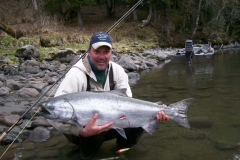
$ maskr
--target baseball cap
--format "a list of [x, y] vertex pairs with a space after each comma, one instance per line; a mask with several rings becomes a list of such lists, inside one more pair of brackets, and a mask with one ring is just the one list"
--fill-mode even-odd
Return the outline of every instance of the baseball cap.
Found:
[[111, 39], [109, 35], [103, 32], [97, 32], [93, 34], [90, 41], [90, 46], [91, 46], [95, 49], [96, 49], [102, 46], [107, 46], [112, 49], [112, 43]]

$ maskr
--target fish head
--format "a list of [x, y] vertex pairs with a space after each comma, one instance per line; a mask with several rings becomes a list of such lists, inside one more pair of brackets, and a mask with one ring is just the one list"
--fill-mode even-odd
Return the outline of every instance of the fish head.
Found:
[[74, 110], [72, 105], [69, 103], [67, 99], [65, 99], [53, 98], [53, 99], [40, 103], [41, 111], [37, 114], [44, 117], [48, 119], [57, 119], [65, 121], [71, 120], [72, 117], [73, 119], [74, 114]]

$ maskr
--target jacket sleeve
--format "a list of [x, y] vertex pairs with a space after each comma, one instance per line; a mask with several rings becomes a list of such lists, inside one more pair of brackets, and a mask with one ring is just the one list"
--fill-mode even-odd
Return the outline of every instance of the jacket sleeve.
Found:
[[[73, 67], [66, 75], [66, 76], [61, 83], [54, 97], [69, 93], [78, 92], [85, 90], [86, 90], [86, 77], [85, 73], [84, 73], [77, 68], [75, 68]], [[79, 132], [80, 128], [74, 124], [69, 121], [70, 122], [64, 122], [53, 120], [48, 120], [49, 123], [55, 128], [59, 131], [65, 134], [72, 134], [78, 136], [79, 136]]]
[[61, 83], [56, 92], [55, 97], [61, 95], [69, 93], [78, 92], [80, 92], [86, 90], [87, 85], [86, 81], [86, 77], [85, 73], [84, 73], [77, 68], [75, 68], [73, 67], [66, 75], [66, 76]]

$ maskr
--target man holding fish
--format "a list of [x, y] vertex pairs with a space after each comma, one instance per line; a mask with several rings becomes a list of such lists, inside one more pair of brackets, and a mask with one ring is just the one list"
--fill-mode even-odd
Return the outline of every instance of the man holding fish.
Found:
[[[87, 56], [76, 63], [69, 71], [66, 76], [61, 83], [54, 97], [75, 92], [90, 91], [107, 91], [121, 89], [125, 89], [125, 93], [128, 97], [132, 97], [132, 93], [130, 87], [128, 83], [128, 76], [125, 72], [123, 68], [119, 65], [111, 61], [110, 60], [112, 53], [112, 43], [111, 39], [109, 35], [103, 32], [97, 32], [92, 35], [88, 52]], [[83, 159], [87, 159], [91, 157], [100, 147], [103, 142], [109, 140], [116, 138], [118, 146], [124, 148], [133, 146], [137, 143], [141, 136], [144, 131], [142, 127], [134, 128], [126, 128], [124, 129], [127, 139], [123, 137], [114, 129], [110, 129], [114, 122], [109, 122], [105, 124], [101, 125], [95, 125], [99, 115], [96, 113], [93, 114], [91, 119], [84, 128], [80, 129], [79, 127], [72, 123], [64, 123], [60, 121], [54, 120], [49, 120], [50, 124], [51, 124], [58, 130], [64, 133], [64, 134], [69, 141], [77, 145], [79, 145], [80, 149], [81, 156]], [[162, 111], [155, 114], [158, 121], [169, 120], [169, 117]], [[124, 116], [119, 118], [125, 118]]]

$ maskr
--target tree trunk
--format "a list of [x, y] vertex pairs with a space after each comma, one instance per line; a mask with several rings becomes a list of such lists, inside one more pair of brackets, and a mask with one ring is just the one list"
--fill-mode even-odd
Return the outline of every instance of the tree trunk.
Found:
[[153, 13], [152, 9], [153, 11], [152, 7], [153, 9], [153, 3], [150, 3], [149, 8], [149, 14], [147, 18], [147, 19], [141, 21], [143, 22], [141, 26], [139, 27], [143, 27], [146, 26], [150, 21]]
[[114, 17], [115, 15], [115, 0], [106, 0], [105, 3], [106, 7], [106, 11], [107, 17]]
[[202, 0], [200, 0], [199, 3], [197, 16], [196, 23], [192, 36], [192, 39], [195, 34], [198, 27], [199, 18], [200, 16], [200, 12], [201, 8]]
[[218, 19], [221, 13], [226, 6], [226, 5], [228, 2], [229, 1], [225, 1], [223, 0], [223, 4], [222, 8], [218, 11], [218, 13], [216, 17], [216, 19]]
[[0, 30], [4, 31], [5, 32], [9, 35], [17, 39], [22, 37], [23, 36], [22, 32], [18, 31], [14, 31], [11, 27], [0, 21]]
[[37, 0], [32, 0], [33, 5], [35, 10], [38, 10], [38, 7]]
[[153, 3], [153, 24], [156, 25], [157, 23], [157, 12], [156, 5], [157, 4]]
[[77, 16], [78, 22], [78, 26], [83, 26], [82, 15], [81, 14], [81, 10], [80, 5], [77, 9]]
[[137, 13], [137, 11], [135, 9], [133, 12], [133, 20], [136, 21], [138, 20]]
[[[230, 25], [232, 25], [232, 20], [233, 20], [234, 11], [236, 8], [235, 7], [235, 5], [238, 6], [236, 5], [238, 2], [237, 2], [238, 0], [235, 0], [235, 1], [234, 0], [232, 5], [233, 6], [229, 17], [226, 23], [227, 24], [227, 27], [226, 27], [226, 32], [229, 35], [229, 27], [230, 27]], [[236, 2], [236, 3], [235, 2]]]

